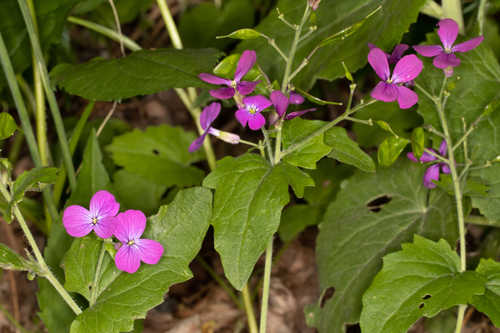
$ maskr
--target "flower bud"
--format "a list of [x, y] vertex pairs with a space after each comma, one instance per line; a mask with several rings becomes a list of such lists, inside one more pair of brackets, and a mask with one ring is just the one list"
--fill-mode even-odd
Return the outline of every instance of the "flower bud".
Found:
[[308, 3], [309, 5], [314, 11], [317, 10], [318, 7], [321, 1], [322, 0], [308, 0]]
[[221, 140], [231, 144], [238, 144], [240, 141], [240, 137], [237, 135], [232, 133], [219, 130], [214, 128], [210, 128], [209, 131], [210, 134], [220, 139]]

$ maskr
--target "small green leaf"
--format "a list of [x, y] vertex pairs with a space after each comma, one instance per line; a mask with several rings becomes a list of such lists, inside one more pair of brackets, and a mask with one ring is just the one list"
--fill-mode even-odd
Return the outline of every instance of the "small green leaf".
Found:
[[166, 125], [152, 127], [148, 127], [144, 132], [136, 129], [123, 135], [115, 137], [112, 142], [106, 149], [111, 152], [113, 161], [118, 165], [123, 167], [127, 171], [142, 177], [156, 184], [169, 187], [173, 185], [184, 186], [196, 185], [200, 183], [204, 175], [203, 171], [190, 165], [202, 159], [203, 153], [200, 151], [193, 153], [188, 152], [189, 145], [197, 137], [191, 132], [185, 132], [181, 127], [173, 127]]
[[345, 72], [345, 76], [350, 82], [354, 82], [354, 80], [352, 76], [352, 75], [347, 67], [348, 66], [344, 63], [346, 62], [342, 62], [342, 66], [343, 66]]
[[259, 38], [262, 35], [257, 31], [253, 29], [245, 28], [244, 29], [240, 29], [233, 32], [227, 35], [221, 36], [217, 36], [217, 39], [228, 38], [244, 40]]
[[435, 242], [416, 235], [413, 243], [402, 244], [402, 250], [385, 256], [382, 270], [378, 273], [370, 287], [363, 296], [363, 309], [361, 315], [360, 324], [363, 332], [378, 333], [405, 333], [415, 321], [422, 317], [433, 317], [441, 311], [452, 307], [456, 305], [469, 303], [475, 295], [483, 295], [485, 281], [481, 275], [475, 272], [460, 272], [460, 261], [457, 254], [445, 240]]
[[143, 50], [134, 52], [128, 56], [117, 59], [106, 60], [102, 59], [94, 59], [86, 63], [76, 65], [62, 64], [53, 69], [51, 74], [56, 84], [70, 93], [90, 100], [103, 101], [113, 101], [141, 95], [151, 94], [172, 88], [201, 87], [208, 87], [208, 85], [198, 78], [200, 72], [210, 72], [222, 53], [214, 49], [160, 49], [158, 50]]
[[223, 59], [213, 70], [213, 73], [218, 76], [224, 77], [228, 77], [234, 73], [236, 69], [241, 54], [231, 54]]
[[307, 92], [306, 91], [296, 87], [295, 89], [301, 94], [309, 101], [315, 104], [320, 105], [342, 105], [344, 104], [340, 102], [330, 101], [326, 101], [312, 95]]
[[0, 140], [3, 140], [8, 138], [13, 135], [17, 127], [16, 123], [12, 116], [6, 112], [1, 112], [0, 115]]
[[389, 133], [393, 135], [394, 136], [398, 136], [393, 130], [389, 124], [385, 121], [381, 120], [377, 120], [376, 123], [380, 128]]
[[32, 263], [26, 260], [16, 253], [11, 249], [4, 244], [0, 243], [0, 268], [3, 269], [8, 270], [25, 271], [29, 271], [33, 270], [36, 265], [35, 263]]
[[375, 165], [371, 157], [362, 150], [357, 143], [350, 138], [344, 128], [340, 127], [334, 127], [325, 133], [325, 143], [333, 148], [328, 156], [339, 161], [356, 167], [365, 172], [375, 172]]
[[282, 162], [274, 167], [261, 157], [257, 155], [248, 153], [237, 158], [227, 157], [219, 161], [216, 169], [205, 178], [203, 185], [210, 188], [215, 189], [214, 211], [211, 223], [214, 227], [215, 247], [221, 258], [226, 277], [236, 289], [241, 290], [248, 280], [258, 259], [264, 251], [269, 241], [277, 230], [280, 222], [281, 210], [290, 201], [288, 189], [290, 183], [298, 195], [303, 194], [304, 186], [314, 186], [311, 178], [297, 168]]
[[416, 157], [419, 158], [421, 157], [424, 151], [425, 145], [425, 133], [423, 129], [424, 128], [418, 127], [413, 130], [411, 139], [412, 149], [413, 152]]
[[393, 136], [385, 139], [379, 147], [378, 152], [378, 161], [381, 166], [389, 166], [393, 164], [397, 159], [403, 151], [410, 141], [404, 138], [398, 137]]
[[498, 305], [500, 302], [500, 263], [490, 259], [482, 259], [475, 271], [482, 275], [483, 275], [486, 280], [486, 289], [484, 295], [478, 295], [474, 296], [471, 303], [477, 310], [486, 314], [496, 327], [500, 329], [500, 309]]

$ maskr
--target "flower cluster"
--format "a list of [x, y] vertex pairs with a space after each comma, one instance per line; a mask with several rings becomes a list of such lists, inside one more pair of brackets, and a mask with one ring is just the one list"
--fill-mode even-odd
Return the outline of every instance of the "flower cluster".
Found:
[[[404, 52], [410, 48], [405, 44], [398, 44], [390, 56], [373, 44], [369, 44], [370, 51], [368, 55], [368, 61], [381, 80], [371, 93], [372, 98], [385, 102], [390, 102], [397, 101], [401, 109], [407, 109], [418, 103], [418, 95], [407, 87], [421, 73], [423, 66], [423, 62], [414, 55], [403, 56]], [[419, 54], [425, 57], [434, 57], [433, 64], [436, 68], [443, 69], [445, 76], [450, 77], [453, 73], [453, 68], [460, 64], [460, 60], [454, 53], [466, 52], [475, 48], [484, 40], [483, 35], [459, 44], [453, 45], [458, 35], [459, 28], [457, 23], [451, 19], [443, 19], [438, 24], [439, 27], [437, 33], [443, 45], [423, 45], [413, 46], [413, 49]], [[389, 65], [395, 64], [392, 76]]]
[[134, 273], [138, 270], [141, 261], [148, 264], [154, 264], [158, 263], [164, 251], [163, 247], [158, 241], [141, 238], [146, 226], [146, 217], [141, 211], [135, 210], [128, 210], [118, 214], [120, 205], [112, 194], [106, 191], [97, 191], [90, 200], [90, 205], [89, 209], [76, 205], [69, 206], [64, 210], [63, 217], [63, 224], [68, 234], [74, 237], [83, 237], [94, 231], [99, 238], [106, 239], [115, 236], [120, 242], [118, 251], [115, 256], [115, 263], [117, 268], [128, 273]]
[[[446, 163], [440, 162], [441, 163], [436, 163], [427, 168], [426, 173], [425, 171], [423, 182], [425, 187], [431, 189], [436, 187], [435, 181], [439, 181], [441, 171], [442, 172], [449, 175], [450, 169]], [[445, 140], [440, 143], [439, 154], [432, 149], [428, 149], [433, 153], [426, 152], [426, 150], [418, 160], [413, 153], [408, 153], [407, 157], [414, 162], [427, 163], [436, 161], [438, 158], [435, 156], [438, 155], [445, 157], [447, 154], [447, 144]]]

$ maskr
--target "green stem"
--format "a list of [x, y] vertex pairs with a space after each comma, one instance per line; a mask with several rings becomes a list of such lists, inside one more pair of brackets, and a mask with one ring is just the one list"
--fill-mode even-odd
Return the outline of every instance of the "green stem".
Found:
[[53, 119], [55, 124], [56, 130], [61, 147], [63, 158], [69, 181], [72, 190], [76, 189], [76, 180], [74, 168], [63, 123], [61, 115], [54, 92], [53, 93], [46, 65], [33, 22], [26, 0], [17, 0], [22, 13], [26, 26], [36, 60], [36, 63], [40, 73], [41, 79], [49, 104]]
[[243, 310], [242, 304], [230, 286], [212, 269], [208, 263], [199, 256], [198, 255], [197, 260], [201, 265], [214, 280], [220, 286], [224, 289], [231, 298], [235, 304], [236, 305], [242, 310]]
[[[18, 204], [13, 204], [13, 210], [14, 214], [35, 256], [37, 262], [40, 268], [41, 274], [43, 277], [47, 278], [52, 285], [58, 292], [68, 305], [78, 316], [82, 311], [69, 294], [60, 283], [57, 279], [52, 273], [46, 263], [26, 222], [17, 205]], [[11, 202], [11, 196], [7, 189], [6, 185], [2, 182], [0, 182], [0, 191], [4, 197], [7, 202]]]
[[255, 147], [260, 149], [261, 147], [261, 146], [252, 142], [246, 140], [240, 139], [239, 142], [243, 144], [249, 145], [250, 146]]
[[464, 317], [467, 306], [468, 305], [459, 305], [457, 316], [456, 326], [455, 333], [461, 333], [461, 329], [462, 331]]
[[173, 45], [176, 49], [182, 49], [183, 47], [182, 41], [179, 34], [174, 20], [171, 14], [167, 4], [165, 0], [156, 0], [161, 13], [167, 29]]
[[462, 11], [462, 1], [460, 0], [442, 0], [442, 2], [443, 16], [447, 18], [451, 18], [453, 19], [458, 23], [459, 27], [460, 33], [464, 34], [464, 23]]
[[[3, 38], [1, 31], [0, 34], [0, 61], [12, 95], [16, 106], [21, 123], [31, 156], [36, 167], [41, 167], [42, 165], [35, 138], [26, 107], [17, 83], [13, 68]], [[51, 194], [50, 187], [45, 187], [43, 191], [43, 196], [51, 217], [55, 222], [58, 218], [58, 214]]]
[[484, 26], [486, 11], [486, 0], [480, 0], [480, 2], [478, 10], [477, 19], [479, 27], [479, 35], [483, 35], [484, 33]]
[[492, 221], [488, 219], [483, 216], [473, 215], [469, 215], [466, 219], [466, 223], [485, 226], [499, 227], [500, 225], [500, 221]]
[[260, 326], [259, 333], [266, 333], [267, 325], [267, 318], [269, 297], [270, 287], [271, 274], [272, 262], [273, 242], [273, 238], [271, 238], [268, 244], [266, 251], [264, 273], [263, 286], [263, 290], [261, 308]]
[[245, 307], [246, 314], [249, 330], [250, 333], [259, 333], [258, 329], [254, 311], [253, 309], [253, 305], [252, 301], [248, 287], [247, 283], [242, 290], [243, 299]]
[[97, 299], [98, 293], [98, 281], [100, 277], [101, 273], [102, 265], [104, 257], [106, 252], [105, 244], [103, 241], [102, 244], [101, 249], [95, 273], [91, 291], [89, 303], [89, 307], [92, 307], [95, 303]]

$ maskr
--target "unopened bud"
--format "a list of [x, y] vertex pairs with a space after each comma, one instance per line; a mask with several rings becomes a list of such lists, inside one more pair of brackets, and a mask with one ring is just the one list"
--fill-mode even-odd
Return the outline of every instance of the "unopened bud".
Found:
[[238, 144], [240, 141], [240, 137], [237, 135], [232, 133], [219, 130], [214, 128], [210, 128], [209, 131], [210, 134], [220, 139], [221, 140], [231, 144]]
[[317, 10], [318, 7], [321, 1], [322, 0], [308, 0], [309, 5], [312, 9], [313, 10]]

